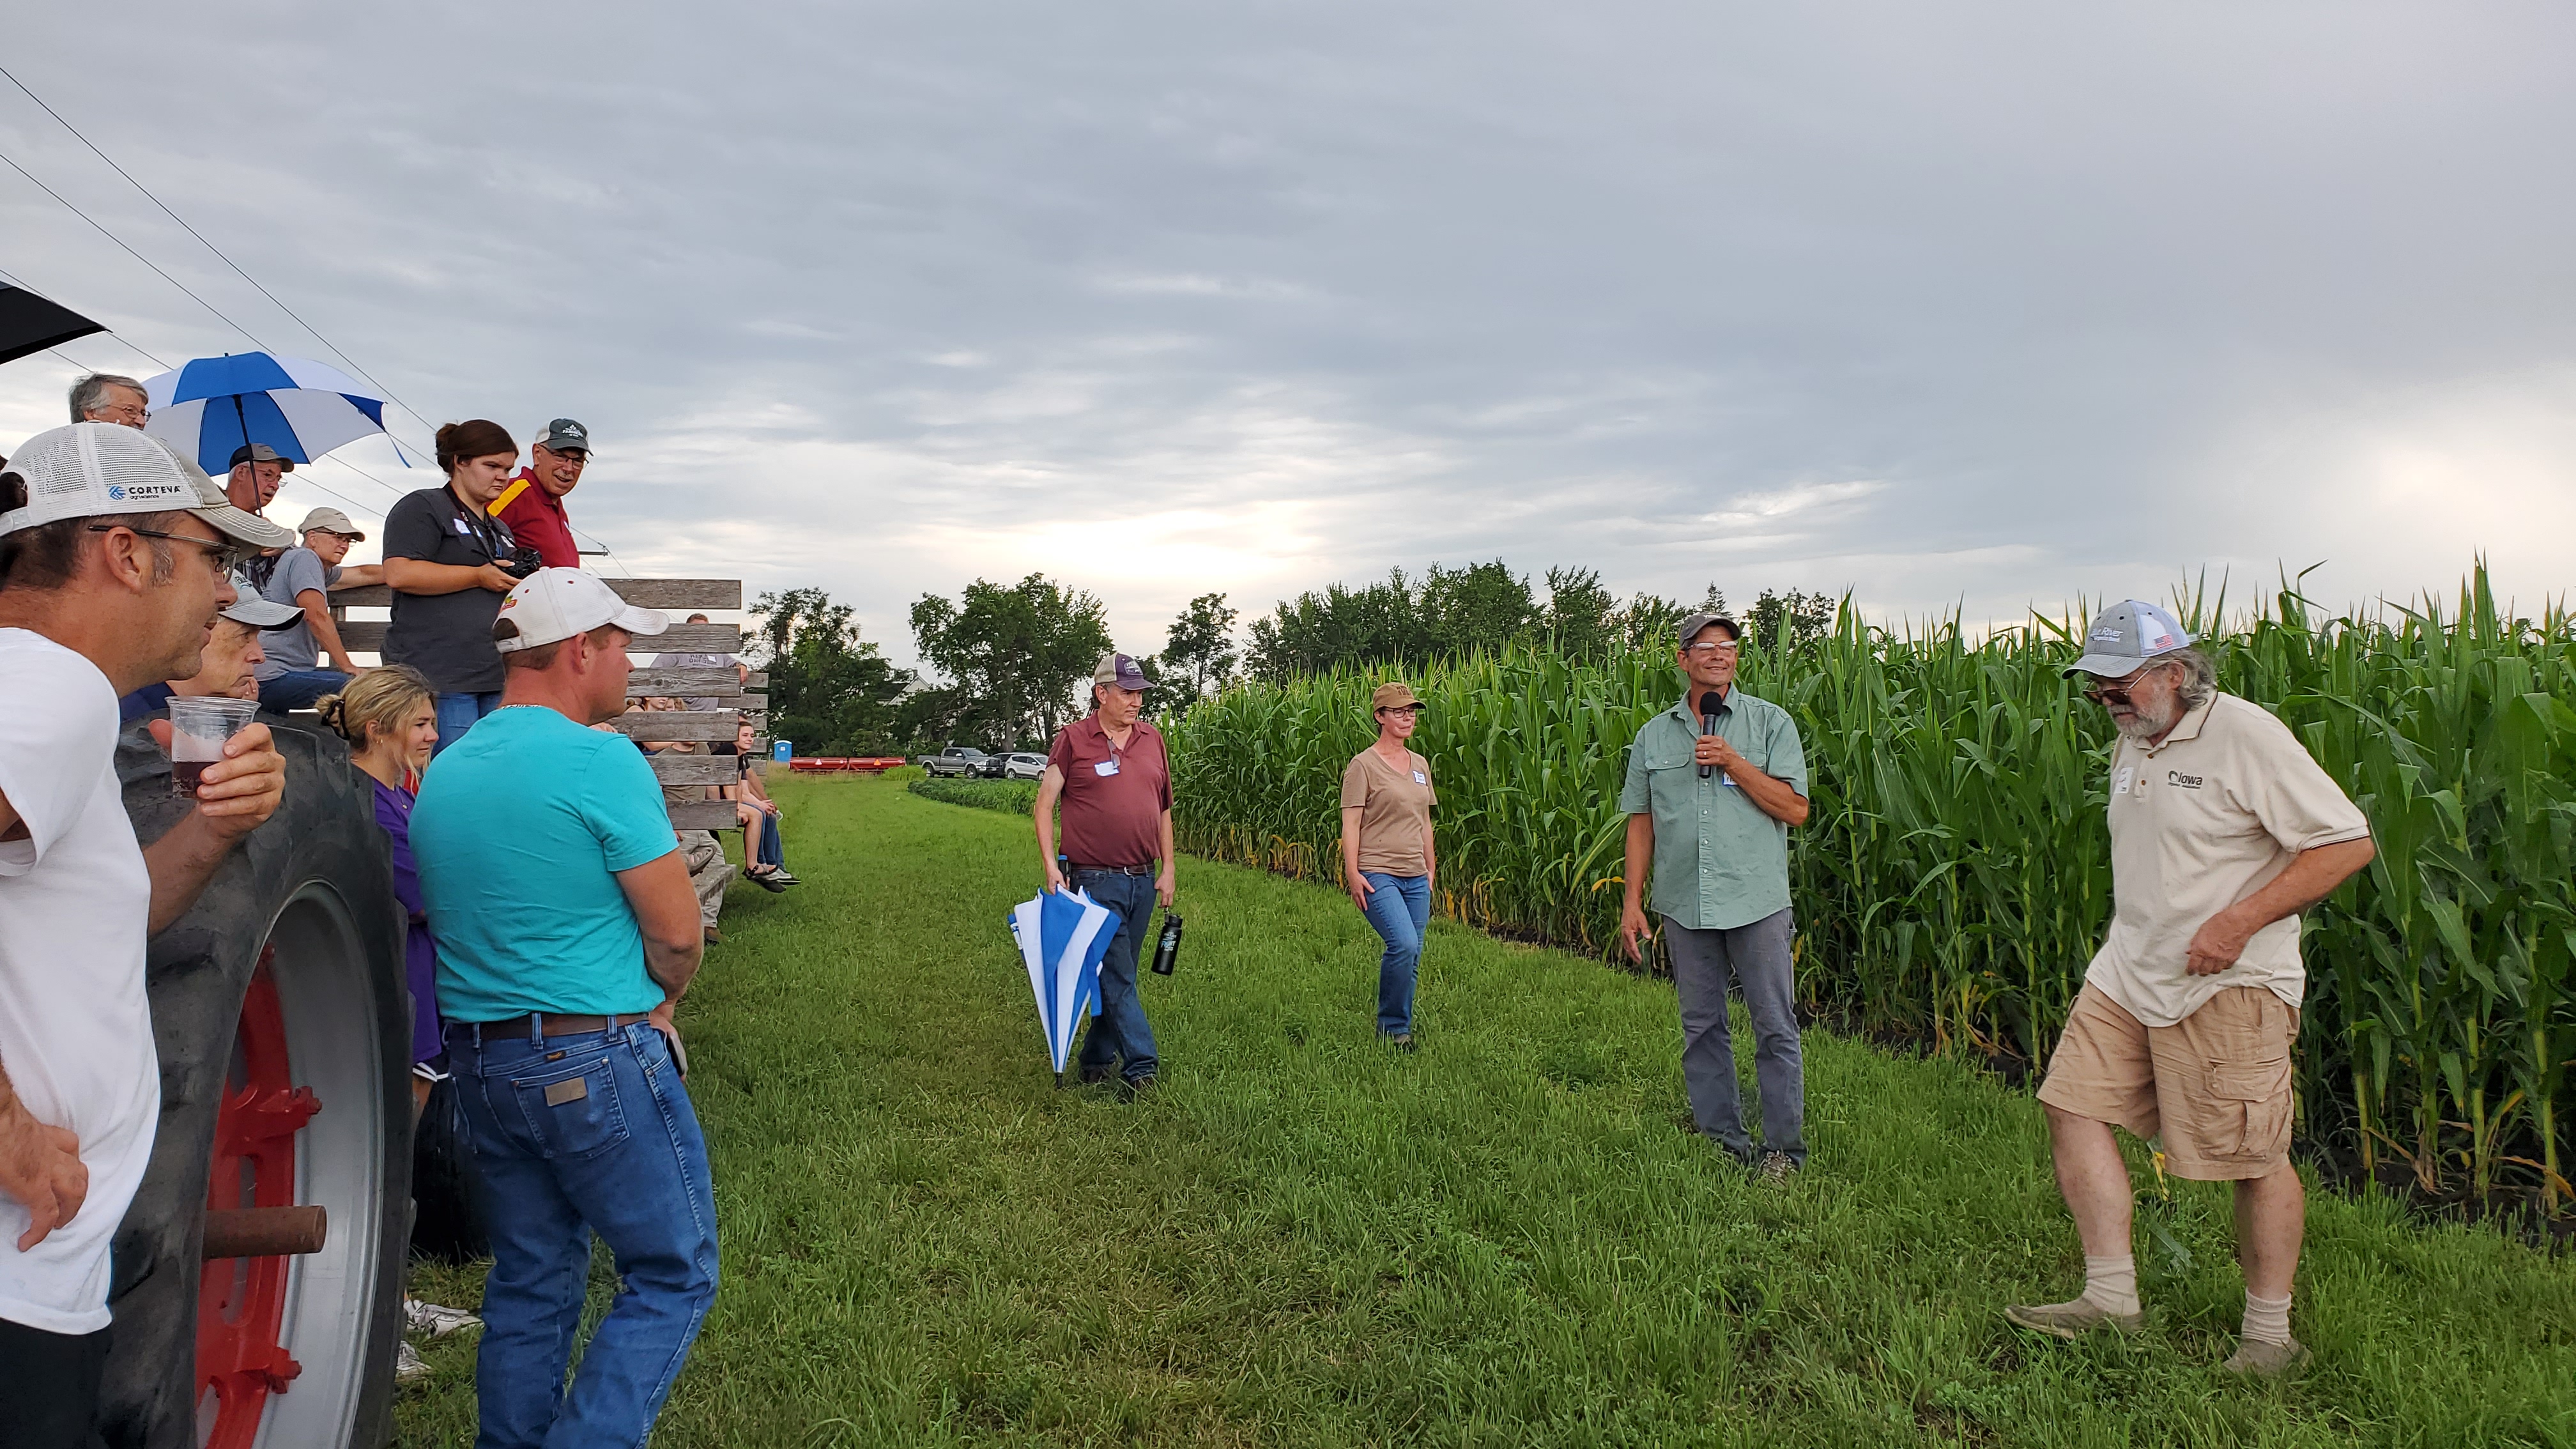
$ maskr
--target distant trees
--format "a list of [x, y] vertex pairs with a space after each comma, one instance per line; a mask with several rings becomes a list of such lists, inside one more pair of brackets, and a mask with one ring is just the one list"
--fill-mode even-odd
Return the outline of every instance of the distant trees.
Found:
[[902, 752], [911, 741], [898, 705], [916, 676], [885, 661], [876, 644], [862, 640], [850, 606], [833, 602], [826, 590], [808, 587], [761, 594], [747, 612], [755, 622], [748, 660], [768, 673], [769, 733], [793, 741], [803, 753], [818, 755], [876, 755]]
[[1165, 647], [1148, 668], [1162, 692], [1157, 708], [1178, 708], [1222, 690], [1232, 679], [1241, 657], [1232, 633], [1240, 611], [1228, 606], [1223, 591], [1196, 596], [1168, 629]]
[[1112, 648], [1104, 608], [1098, 597], [1033, 573], [1011, 585], [976, 579], [955, 601], [926, 593], [910, 608], [910, 622], [920, 654], [946, 677], [948, 686], [923, 708], [928, 722], [945, 725], [941, 740], [1011, 749], [1048, 740], [1062, 724], [1085, 709], [1088, 682], [1099, 655]]

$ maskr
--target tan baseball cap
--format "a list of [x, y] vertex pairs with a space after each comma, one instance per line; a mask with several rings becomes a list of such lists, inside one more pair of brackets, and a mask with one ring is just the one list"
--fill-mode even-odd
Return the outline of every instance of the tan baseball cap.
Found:
[[356, 528], [344, 511], [328, 507], [316, 507], [307, 514], [295, 530], [299, 535], [319, 529], [362, 542], [367, 535]]
[[1427, 707], [1407, 684], [1400, 682], [1387, 682], [1376, 687], [1371, 696], [1372, 712], [1388, 709], [1421, 709]]
[[258, 515], [231, 506], [224, 492], [198, 466], [157, 436], [117, 424], [82, 421], [34, 435], [8, 459], [5, 470], [25, 479], [28, 504], [0, 514], [0, 535], [70, 519], [108, 515], [186, 511], [236, 541], [259, 548], [293, 547], [295, 535]]

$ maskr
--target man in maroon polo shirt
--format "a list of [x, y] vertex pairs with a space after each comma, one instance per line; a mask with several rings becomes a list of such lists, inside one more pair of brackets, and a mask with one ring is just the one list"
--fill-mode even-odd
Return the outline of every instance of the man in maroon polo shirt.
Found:
[[[1103, 654], [1094, 675], [1095, 712], [1062, 728], [1053, 741], [1032, 814], [1048, 891], [1079, 890], [1118, 916], [1121, 924], [1099, 967], [1100, 1004], [1079, 1053], [1082, 1081], [1103, 1082], [1118, 1074], [1129, 1092], [1152, 1083], [1159, 1069], [1153, 1038], [1137, 989], [1138, 952], [1155, 905], [1172, 906], [1175, 888], [1170, 779], [1163, 737], [1140, 717], [1145, 691], [1153, 687], [1129, 655]], [[1055, 812], [1061, 802], [1064, 864], [1059, 863]]]

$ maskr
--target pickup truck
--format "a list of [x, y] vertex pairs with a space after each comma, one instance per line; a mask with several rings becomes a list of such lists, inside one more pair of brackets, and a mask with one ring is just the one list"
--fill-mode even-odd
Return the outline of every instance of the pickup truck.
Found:
[[973, 778], [981, 775], [988, 757], [985, 752], [975, 748], [953, 746], [922, 758], [919, 762], [931, 777], [952, 776]]

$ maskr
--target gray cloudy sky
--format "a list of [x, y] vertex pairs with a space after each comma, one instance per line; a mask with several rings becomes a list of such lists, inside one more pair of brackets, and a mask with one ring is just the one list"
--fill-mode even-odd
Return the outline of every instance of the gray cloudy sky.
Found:
[[[1871, 609], [2006, 619], [2079, 593], [2159, 595], [2201, 565], [2254, 584], [2315, 561], [2329, 602], [2451, 584], [2481, 549], [2526, 601], [2576, 578], [2576, 86], [2576, 12], [2559, 5], [2244, 5], [1164, 4], [176, 6], [141, 0], [106, 28], [74, 6], [13, 16], [3, 64], [431, 421], [491, 415], [523, 439], [556, 413], [584, 419], [600, 447], [573, 514], [636, 572], [739, 573], [757, 588], [825, 584], [907, 660], [906, 606], [920, 593], [1039, 569], [1100, 592], [1125, 647], [1151, 651], [1182, 600], [1218, 588], [1251, 613], [1298, 589], [1435, 560], [1592, 564], [1621, 590], [1851, 586]], [[171, 361], [250, 344], [14, 173], [0, 169], [0, 267]], [[26, 99], [0, 82], [0, 149], [283, 353], [331, 358]], [[56, 421], [71, 367], [45, 355], [0, 368], [0, 447]], [[290, 484], [282, 514], [344, 493], [378, 516], [394, 494], [328, 463]], [[345, 455], [402, 488], [435, 482], [370, 441]], [[65, 349], [84, 365], [151, 370], [131, 349], [97, 337]]]

